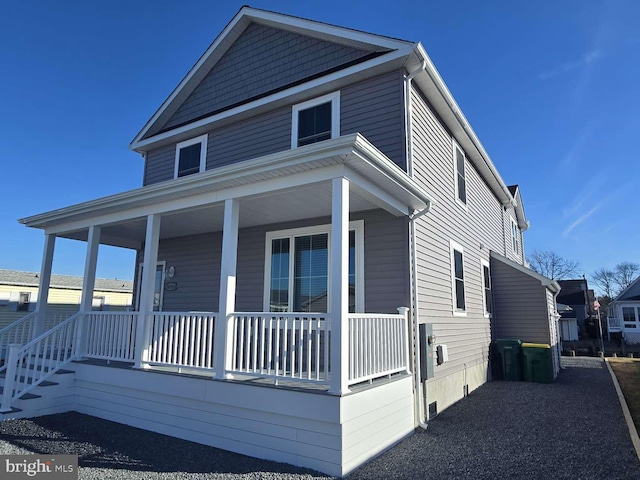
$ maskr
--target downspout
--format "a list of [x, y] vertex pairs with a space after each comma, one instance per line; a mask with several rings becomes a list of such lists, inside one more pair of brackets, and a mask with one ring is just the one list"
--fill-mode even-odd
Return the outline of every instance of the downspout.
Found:
[[[409, 245], [411, 260], [409, 276], [412, 290], [411, 306], [413, 325], [414, 350], [413, 354], [414, 366], [414, 409], [417, 425], [423, 429], [427, 429], [428, 425], [424, 420], [424, 414], [422, 404], [420, 370], [420, 349], [418, 303], [417, 274], [416, 276], [417, 264], [416, 234], [415, 221], [422, 216], [429, 212], [431, 205], [427, 204], [424, 209], [409, 216]], [[407, 173], [413, 179], [412, 111], [411, 92], [411, 82], [416, 75], [426, 69], [426, 59], [422, 58], [422, 64], [405, 78], [405, 128]]]

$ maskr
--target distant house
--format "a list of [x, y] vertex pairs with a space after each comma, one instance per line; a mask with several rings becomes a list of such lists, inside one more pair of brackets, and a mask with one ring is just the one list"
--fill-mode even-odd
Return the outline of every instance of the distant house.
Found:
[[[40, 273], [0, 269], [0, 329], [25, 316], [27, 312], [35, 312], [39, 296], [39, 289]], [[82, 289], [83, 278], [78, 276], [60, 275], [53, 274], [51, 278], [48, 299], [48, 318], [69, 316], [77, 312], [79, 308]], [[108, 279], [96, 278], [92, 302], [92, 310], [113, 311], [130, 309], [132, 304], [132, 294], [133, 282], [128, 280]]]
[[[415, 428], [491, 379], [489, 354], [492, 338], [504, 335], [553, 346], [553, 373], [559, 369], [556, 303], [558, 284], [526, 268], [522, 233], [529, 228], [518, 186], [507, 186], [419, 42], [400, 40], [244, 6], [239, 11], [131, 143], [130, 148], [142, 154], [145, 161], [143, 187], [23, 219], [22, 224], [45, 231], [42, 278], [50, 271], [56, 237], [87, 241], [86, 280], [79, 313], [52, 331], [43, 331], [40, 310], [35, 320], [42, 335], [21, 348], [13, 344], [7, 377], [19, 386], [4, 391], [2, 411], [7, 415], [30, 414], [72, 410], [246, 454], [308, 467], [341, 477], [411, 433]], [[97, 252], [101, 243], [138, 251], [135, 312], [91, 312]], [[47, 375], [18, 373], [27, 360], [52, 353], [64, 353], [49, 373], [73, 361], [74, 378], [64, 396], [35, 410], [20, 398]], [[34, 346], [49, 338], [70, 348], [53, 350]]]
[[613, 300], [609, 306], [608, 327], [608, 332], [611, 333], [621, 332], [626, 343], [631, 344], [635, 344], [640, 343], [640, 275]]
[[592, 289], [590, 292], [586, 279], [566, 279], [568, 280], [558, 280], [561, 290], [557, 297], [557, 302], [570, 307], [572, 309], [561, 312], [561, 324], [562, 338], [564, 341], [575, 340], [585, 335], [588, 321], [594, 315], [593, 304], [594, 295]]

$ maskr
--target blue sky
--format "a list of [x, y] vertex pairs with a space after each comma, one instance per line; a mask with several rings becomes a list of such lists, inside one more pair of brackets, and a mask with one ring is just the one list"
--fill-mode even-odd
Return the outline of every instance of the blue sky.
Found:
[[[372, 1], [322, 1], [252, 1], [252, 6], [400, 38], [422, 42], [507, 184], [519, 183], [531, 229], [525, 233], [526, 250], [550, 250], [581, 263], [581, 272], [588, 274], [600, 266], [612, 267], [622, 260], [640, 261], [640, 220], [638, 212], [640, 165], [633, 142], [640, 134], [640, 2], [633, 0], [577, 0], [525, 2], [463, 0], [458, 2]], [[43, 241], [43, 232], [19, 225], [16, 219], [141, 186], [143, 166], [142, 157], [128, 150], [128, 144], [244, 2], [169, 1], [29, 1], [4, 3], [0, 26], [0, 111], [4, 131], [0, 135], [0, 164], [3, 168], [3, 200], [0, 205], [0, 268], [39, 271]], [[128, 251], [101, 246], [98, 276], [125, 278], [133, 277], [133, 255]], [[58, 240], [53, 273], [82, 275], [85, 246], [82, 242]]]

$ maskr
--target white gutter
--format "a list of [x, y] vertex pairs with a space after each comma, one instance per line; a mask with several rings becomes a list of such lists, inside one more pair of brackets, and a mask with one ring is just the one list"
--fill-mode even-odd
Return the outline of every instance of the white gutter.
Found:
[[[420, 356], [421, 348], [420, 344], [418, 307], [417, 266], [416, 232], [415, 221], [430, 211], [431, 203], [428, 203], [424, 209], [409, 216], [409, 248], [411, 259], [409, 276], [412, 289], [411, 308], [412, 312], [414, 339], [414, 409], [416, 422], [422, 429], [427, 429], [428, 425], [424, 420], [424, 415], [422, 403], [420, 371], [421, 373]], [[426, 69], [427, 63], [423, 55], [421, 65], [405, 77], [405, 123], [407, 173], [413, 180], [412, 110], [411, 91], [411, 82], [415, 76]]]

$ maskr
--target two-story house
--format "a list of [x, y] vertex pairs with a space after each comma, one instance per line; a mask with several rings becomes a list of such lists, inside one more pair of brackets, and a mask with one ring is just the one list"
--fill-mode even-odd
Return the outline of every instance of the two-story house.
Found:
[[[24, 393], [50, 374], [28, 374], [20, 367], [28, 357], [50, 359], [49, 373], [74, 360], [73, 398], [44, 406], [38, 413], [73, 410], [242, 453], [309, 467], [334, 475], [347, 474], [489, 379], [489, 347], [495, 328], [529, 341], [558, 344], [554, 297], [558, 285], [524, 268], [522, 233], [528, 226], [518, 188], [506, 186], [421, 44], [243, 7], [139, 132], [129, 146], [145, 158], [143, 187], [23, 219], [25, 225], [45, 230], [41, 291], [47, 288], [56, 237], [72, 238], [88, 242], [81, 312], [48, 333], [40, 326], [41, 310], [29, 317], [40, 337], [10, 350], [2, 410], [9, 413]], [[123, 313], [89, 311], [100, 244], [137, 250], [135, 311]]]

